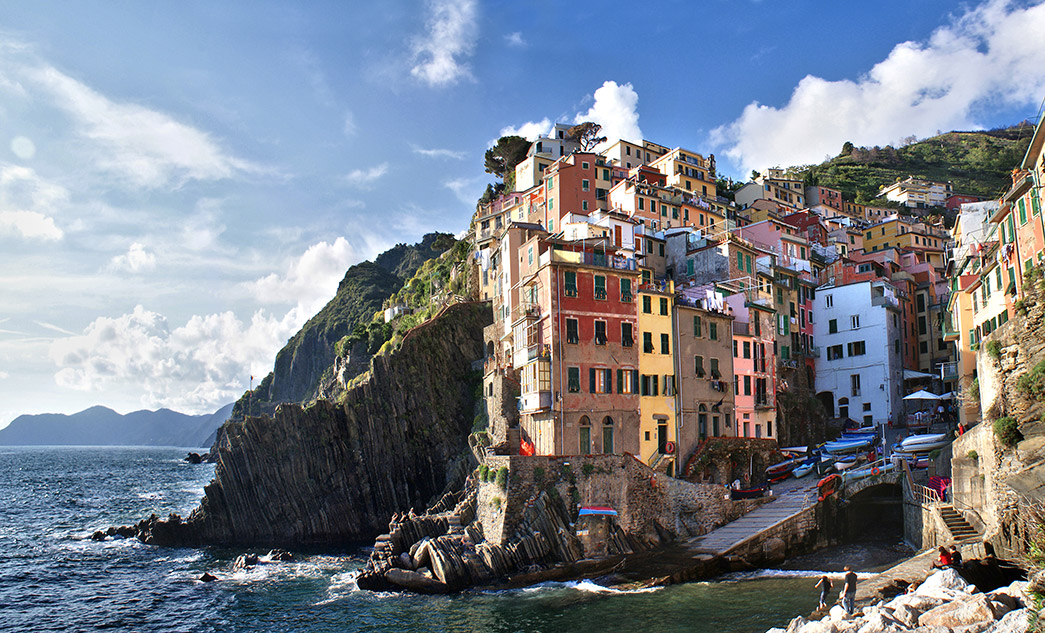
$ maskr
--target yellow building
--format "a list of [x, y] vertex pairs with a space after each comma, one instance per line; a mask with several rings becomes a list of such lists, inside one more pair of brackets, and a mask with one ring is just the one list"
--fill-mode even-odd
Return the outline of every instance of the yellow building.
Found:
[[712, 198], [716, 197], [715, 176], [715, 165], [713, 157], [708, 159], [697, 153], [679, 148], [675, 148], [666, 154], [652, 161], [649, 165], [666, 175], [666, 184], [670, 187], [680, 188], [688, 192]]
[[674, 365], [673, 309], [674, 295], [673, 281], [647, 283], [640, 285], [638, 292], [638, 327], [642, 344], [639, 351], [640, 459], [645, 463], [655, 468], [659, 467], [674, 475], [674, 448], [677, 443], [676, 432], [675, 397], [677, 386]]
[[[946, 247], [947, 235], [943, 229], [927, 225], [915, 218], [894, 215], [864, 230], [863, 248], [865, 252], [872, 252], [893, 247], [898, 248], [911, 248], [921, 250], [938, 250], [942, 252]], [[941, 255], [939, 264], [941, 268], [943, 264]]]

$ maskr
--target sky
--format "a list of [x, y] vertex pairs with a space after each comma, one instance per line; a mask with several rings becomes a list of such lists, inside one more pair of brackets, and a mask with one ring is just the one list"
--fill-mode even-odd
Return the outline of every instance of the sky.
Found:
[[503, 133], [540, 134], [556, 122], [597, 121], [610, 138], [643, 139], [716, 156], [720, 173], [736, 178], [765, 167], [821, 162], [847, 142], [881, 146], [954, 129], [989, 128], [1037, 118], [1045, 89], [1045, 2], [729, 0], [635, 2], [479, 1], [150, 2], [86, 1], [0, 4], [0, 428], [23, 413], [72, 413], [100, 403], [122, 412], [165, 407], [188, 413], [213, 413], [271, 370], [276, 352], [334, 293], [347, 268], [400, 242], [413, 243], [430, 231], [462, 232], [491, 176], [483, 172], [483, 151]]

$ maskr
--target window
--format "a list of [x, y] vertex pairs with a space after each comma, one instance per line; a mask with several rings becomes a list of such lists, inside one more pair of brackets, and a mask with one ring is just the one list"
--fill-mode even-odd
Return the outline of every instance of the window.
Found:
[[829, 333], [833, 334], [838, 332], [837, 321], [836, 319], [832, 319], [830, 320], [829, 321]]
[[588, 179], [582, 179], [581, 183], [581, 187], [582, 191], [586, 192], [590, 190], [590, 183]]
[[717, 379], [721, 378], [721, 374], [719, 370], [719, 360], [716, 358], [710, 358], [710, 371], [712, 379]]
[[703, 361], [704, 360], [702, 356], [697, 355], [695, 358], [695, 373], [698, 378], [704, 377], [706, 373], [704, 368]]
[[751, 341], [743, 341], [743, 358], [747, 359], [751, 359]]
[[633, 300], [632, 289], [632, 280], [628, 278], [620, 278], [621, 298], [621, 302], [630, 302]]
[[923, 335], [927, 333], [927, 321], [925, 316], [918, 316], [918, 330], [919, 334]]
[[654, 348], [652, 340], [652, 333], [648, 332], [643, 332], [643, 353], [654, 353]]
[[850, 376], [851, 380], [851, 396], [860, 396], [860, 374], [854, 374]]
[[575, 297], [578, 295], [577, 284], [577, 279], [576, 272], [572, 271], [564, 271], [564, 293], [566, 296]]
[[602, 394], [612, 393], [612, 370], [607, 368], [589, 368], [589, 385], [591, 393]]
[[829, 308], [833, 307], [833, 296], [831, 295], [825, 295], [825, 307]]
[[695, 273], [695, 263], [693, 259], [687, 259], [686, 266], [686, 274], [689, 276], [693, 276]]
[[713, 322], [709, 322], [709, 338], [712, 340], [718, 340], [717, 323]]
[[751, 395], [751, 375], [743, 375], [743, 393], [746, 397]]
[[621, 344], [625, 347], [632, 347], [634, 343], [633, 332], [633, 327], [631, 323], [626, 322], [622, 322], [621, 327]]
[[645, 396], [655, 396], [659, 395], [659, 389], [658, 376], [654, 375], [642, 375], [640, 383], [640, 395]]
[[700, 316], [693, 316], [693, 326], [694, 336], [698, 338], [702, 338], [702, 320]]
[[665, 375], [663, 384], [664, 388], [664, 396], [675, 396], [675, 375]]
[[864, 355], [866, 352], [865, 341], [857, 341], [848, 343], [848, 356], [855, 356]]
[[670, 339], [668, 334], [664, 333], [660, 334], [661, 344], [661, 353], [667, 355], [671, 354], [670, 347]]
[[588, 170], [590, 166], [591, 165], [587, 162], [582, 162], [582, 169], [584, 170]]
[[843, 358], [843, 348], [841, 344], [827, 347], [827, 360], [834, 360]]
[[606, 277], [603, 275], [594, 275], [594, 295], [595, 299], [607, 299], [606, 286]]
[[738, 357], [738, 341], [734, 340], [733, 343], [733, 356], [734, 358]]
[[668, 298], [660, 298], [659, 302], [660, 312], [661, 315], [669, 315], [668, 308]]
[[649, 314], [652, 312], [651, 303], [651, 297], [645, 294], [642, 298], [643, 312]]
[[607, 341], [606, 328], [606, 321], [596, 320], [594, 323], [594, 341], [596, 345], [606, 345]]
[[566, 318], [566, 343], [575, 344], [579, 343], [579, 323], [577, 319], [571, 318]]
[[[588, 211], [589, 209], [587, 200], [582, 200], [581, 205], [582, 210], [584, 211]], [[549, 220], [549, 232], [552, 232], [551, 224], [552, 224], [551, 220]]]
[[665, 254], [665, 247], [664, 243], [660, 243], [658, 244], [659, 250], [659, 256], [663, 257]]
[[580, 392], [580, 367], [568, 367], [567, 372], [568, 392], [572, 393], [576, 393]]
[[851, 318], [851, 325], [852, 329], [859, 329], [860, 325], [860, 322], [859, 315], [853, 315]]

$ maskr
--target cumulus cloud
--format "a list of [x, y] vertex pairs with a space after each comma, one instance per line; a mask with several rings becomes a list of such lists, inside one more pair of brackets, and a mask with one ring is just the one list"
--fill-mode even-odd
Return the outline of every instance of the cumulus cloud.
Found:
[[504, 35], [504, 39], [509, 46], [518, 47], [525, 47], [527, 43], [520, 32], [515, 32]]
[[462, 79], [472, 78], [469, 66], [461, 59], [471, 55], [474, 49], [478, 31], [477, 22], [477, 0], [429, 0], [429, 13], [424, 36], [416, 40], [413, 47], [413, 66], [410, 74], [432, 87], [451, 85]]
[[344, 177], [344, 182], [350, 186], [362, 189], [368, 189], [374, 187], [374, 181], [385, 175], [388, 171], [389, 165], [385, 162], [367, 169], [359, 169], [353, 170]]
[[739, 118], [712, 131], [711, 142], [745, 170], [818, 162], [826, 155], [835, 155], [846, 140], [862, 146], [887, 144], [909, 135], [929, 136], [939, 129], [971, 129], [980, 127], [976, 114], [986, 107], [1035, 105], [1045, 88], [1045, 3], [1027, 7], [1010, 0], [991, 0], [969, 10], [933, 32], [926, 42], [904, 42], [895, 46], [887, 57], [858, 79], [831, 81], [809, 75], [799, 82], [786, 105], [778, 108], [754, 102], [746, 106]]
[[68, 198], [68, 193], [65, 188], [40, 177], [32, 168], [0, 163], [0, 235], [5, 234], [15, 235], [26, 239], [59, 240], [65, 235], [49, 214], [66, 203]]
[[638, 96], [631, 83], [619, 84], [613, 81], [607, 81], [593, 94], [594, 102], [589, 111], [576, 114], [575, 123], [591, 121], [602, 126], [601, 135], [607, 137], [607, 144], [621, 139], [634, 142], [642, 141], [643, 136], [638, 123], [639, 115], [637, 110]]
[[283, 274], [272, 273], [247, 285], [258, 300], [264, 303], [298, 304], [302, 310], [310, 315], [318, 311], [335, 293], [339, 283], [349, 266], [364, 258], [344, 237], [339, 237], [332, 243], [324, 241], [311, 246], [300, 256], [289, 262]]
[[142, 406], [162, 406], [189, 412], [208, 411], [239, 396], [247, 384], [249, 375], [263, 375], [269, 371], [275, 353], [301, 324], [302, 318], [296, 308], [280, 319], [261, 310], [255, 313], [249, 323], [242, 322], [231, 312], [191, 317], [183, 326], [173, 327], [165, 317], [139, 305], [130, 313], [115, 317], [100, 317], [85, 328], [82, 334], [56, 339], [50, 347], [50, 358], [59, 367], [54, 380], [59, 387], [83, 391], [94, 391], [131, 384], [140, 385]]
[[[539, 121], [529, 121], [518, 126], [507, 126], [501, 129], [499, 136], [508, 136], [512, 135], [522, 137], [532, 141], [541, 136], [545, 136], [549, 134], [554, 126], [549, 118], [544, 118]], [[496, 143], [496, 139], [490, 143], [491, 146]]]
[[457, 160], [461, 160], [466, 157], [466, 153], [462, 151], [456, 151], [448, 149], [434, 148], [436, 149], [427, 149], [416, 146], [412, 146], [413, 153], [429, 158], [444, 158]]
[[113, 257], [108, 266], [108, 270], [112, 272], [124, 272], [137, 273], [149, 271], [154, 269], [156, 264], [156, 258], [154, 254], [146, 250], [141, 243], [136, 242], [131, 245], [126, 253]]
[[94, 164], [133, 187], [149, 189], [180, 185], [189, 180], [216, 180], [229, 178], [237, 174], [262, 171], [256, 166], [228, 153], [209, 135], [166, 114], [132, 103], [120, 103], [110, 99], [77, 80], [48, 65], [34, 65], [21, 68], [28, 84], [44, 93], [45, 98], [64, 111], [71, 117], [79, 135], [94, 144]]

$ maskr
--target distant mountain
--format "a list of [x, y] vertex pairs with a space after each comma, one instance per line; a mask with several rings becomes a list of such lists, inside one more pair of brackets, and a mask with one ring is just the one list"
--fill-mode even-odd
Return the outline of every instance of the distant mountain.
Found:
[[96, 406], [72, 415], [54, 414], [21, 415], [5, 428], [0, 430], [0, 445], [44, 445], [67, 446], [87, 445], [106, 446], [155, 446], [210, 447], [215, 431], [231, 414], [233, 404], [228, 404], [212, 414], [200, 415], [188, 415], [165, 409], [154, 411], [141, 410], [123, 415], [102, 406]]
[[873, 204], [883, 201], [875, 198], [881, 187], [911, 175], [939, 182], [952, 182], [956, 193], [973, 194], [987, 199], [999, 197], [1011, 184], [1010, 172], [1023, 158], [1034, 130], [1033, 125], [1023, 124], [1007, 128], [978, 132], [949, 132], [899, 147], [855, 147], [847, 143], [839, 155], [818, 165], [794, 168], [804, 178], [806, 185], [818, 185], [842, 190], [858, 203]]

